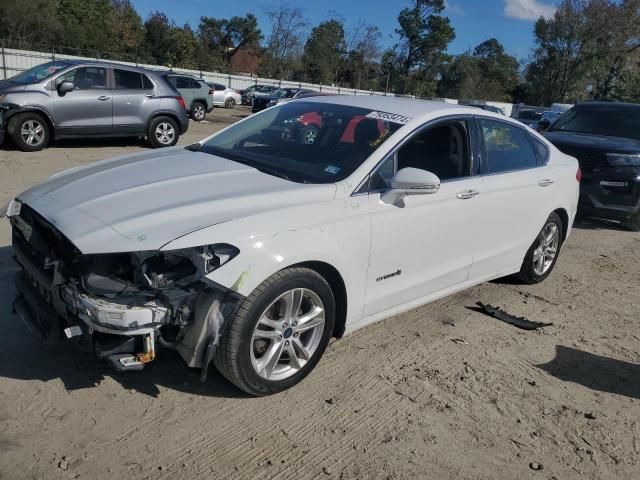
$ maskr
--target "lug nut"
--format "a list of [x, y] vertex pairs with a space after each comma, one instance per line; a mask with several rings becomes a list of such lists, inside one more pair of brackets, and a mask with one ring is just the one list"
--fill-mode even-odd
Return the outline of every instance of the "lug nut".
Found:
[[282, 336], [278, 336], [277, 339], [279, 341], [283, 340], [282, 339]]
[[294, 338], [297, 338], [298, 336], [298, 332], [296, 332], [293, 334]]
[[286, 329], [288, 326], [288, 325], [285, 321], [282, 326]]
[[296, 321], [295, 320], [292, 324], [292, 326], [295, 326], [293, 327], [297, 326], [298, 322]]
[[285, 346], [289, 346], [290, 342], [289, 341], [285, 341]]

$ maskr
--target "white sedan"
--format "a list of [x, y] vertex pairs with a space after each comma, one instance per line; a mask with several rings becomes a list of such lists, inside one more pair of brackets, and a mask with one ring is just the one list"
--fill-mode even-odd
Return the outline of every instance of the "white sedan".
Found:
[[210, 363], [239, 388], [255, 396], [276, 393], [299, 383], [317, 364], [332, 336], [340, 337], [359, 328], [485, 281], [514, 274], [524, 283], [542, 282], [552, 271], [576, 214], [580, 173], [577, 161], [559, 151], [541, 136], [514, 120], [477, 109], [424, 101], [373, 96], [321, 96], [287, 103], [243, 120], [194, 145], [125, 156], [70, 169], [19, 195], [6, 207], [13, 229], [13, 245], [18, 264], [16, 309], [22, 318], [48, 338], [93, 335], [97, 354], [119, 370], [141, 369], [162, 348], [176, 349], [190, 367], [201, 367], [204, 375]]

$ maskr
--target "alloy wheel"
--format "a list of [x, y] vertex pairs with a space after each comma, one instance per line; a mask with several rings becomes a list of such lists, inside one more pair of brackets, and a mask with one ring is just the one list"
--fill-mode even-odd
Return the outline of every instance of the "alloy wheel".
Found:
[[310, 289], [298, 288], [286, 292], [281, 295], [268, 306], [260, 316], [252, 335], [251, 344], [251, 363], [256, 373], [263, 378], [273, 381], [283, 380], [292, 376], [301, 370], [316, 352], [322, 339], [325, 323], [325, 310], [321, 298]]
[[538, 238], [533, 254], [533, 270], [536, 275], [541, 276], [545, 274], [551, 267], [557, 255], [560, 241], [560, 238], [558, 226], [554, 223], [548, 223], [543, 229]]
[[39, 121], [35, 120], [28, 120], [22, 124], [21, 129], [21, 136], [24, 142], [28, 145], [33, 147], [41, 145], [43, 143], [45, 136], [45, 130], [43, 126]]
[[155, 133], [156, 139], [162, 144], [166, 145], [171, 144], [175, 136], [175, 130], [173, 126], [167, 122], [160, 122], [156, 128]]
[[204, 107], [201, 105], [197, 105], [194, 107], [194, 111], [193, 115], [195, 119], [195, 120], [200, 121], [204, 119], [206, 114]]

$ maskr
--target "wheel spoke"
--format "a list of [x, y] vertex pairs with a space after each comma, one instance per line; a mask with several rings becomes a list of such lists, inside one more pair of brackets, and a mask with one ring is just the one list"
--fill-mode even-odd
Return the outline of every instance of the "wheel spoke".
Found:
[[294, 338], [292, 342], [292, 344], [299, 353], [305, 362], [309, 360], [311, 355], [310, 354], [310, 353], [302, 343], [299, 338]]
[[295, 369], [299, 370], [303, 367], [306, 362], [306, 360], [299, 358], [293, 343], [292, 342], [285, 346], [290, 359], [290, 366]]
[[281, 356], [284, 349], [284, 341], [277, 341], [273, 342], [269, 348], [260, 360], [258, 364], [258, 371], [261, 376], [268, 379], [271, 375]]
[[268, 330], [256, 329], [253, 336], [254, 340], [257, 339], [267, 339], [271, 340], [276, 339], [282, 336], [282, 333], [278, 331], [274, 330]]
[[285, 298], [285, 311], [284, 318], [287, 322], [291, 323], [296, 318], [301, 306], [303, 296], [301, 289], [293, 289]]
[[300, 333], [320, 327], [325, 323], [324, 317], [318, 316], [309, 320], [302, 324], [298, 324], [298, 326], [294, 329], [299, 333]]
[[282, 332], [282, 325], [280, 321], [270, 319], [263, 315], [260, 319], [258, 323], [258, 325], [260, 325], [268, 327], [280, 333]]

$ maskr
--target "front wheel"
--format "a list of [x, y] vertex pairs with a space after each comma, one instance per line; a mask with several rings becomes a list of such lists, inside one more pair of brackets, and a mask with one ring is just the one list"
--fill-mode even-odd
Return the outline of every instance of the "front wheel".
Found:
[[193, 120], [197, 121], [201, 121], [205, 119], [206, 115], [206, 105], [201, 102], [193, 102], [192, 104], [190, 113]]
[[176, 121], [169, 117], [161, 116], [153, 119], [150, 123], [147, 130], [147, 140], [151, 147], [156, 148], [169, 147], [173, 146], [177, 143], [179, 136], [179, 129]]
[[235, 313], [222, 337], [214, 358], [216, 368], [230, 381], [240, 389], [250, 394], [259, 396], [277, 393], [289, 388], [298, 383], [311, 372], [322, 356], [332, 335], [335, 315], [335, 302], [332, 290], [324, 278], [314, 271], [306, 268], [288, 268], [269, 277], [246, 298]]
[[48, 125], [41, 115], [36, 113], [26, 112], [28, 113], [18, 114], [9, 120], [8, 131], [14, 143], [21, 151], [28, 152], [32, 152], [39, 151], [46, 147], [50, 139], [50, 133]]
[[626, 219], [622, 222], [622, 226], [626, 229], [632, 231], [640, 231], [640, 212], [637, 213], [633, 215], [632, 215]]
[[225, 102], [225, 108], [232, 109], [234, 109], [236, 105], [236, 103], [234, 99], [232, 98], [228, 98]]
[[533, 284], [540, 283], [549, 276], [556, 264], [564, 236], [563, 227], [561, 219], [557, 213], [553, 212], [546, 221], [542, 229], [527, 252], [520, 271], [517, 275], [520, 280], [527, 284]]

